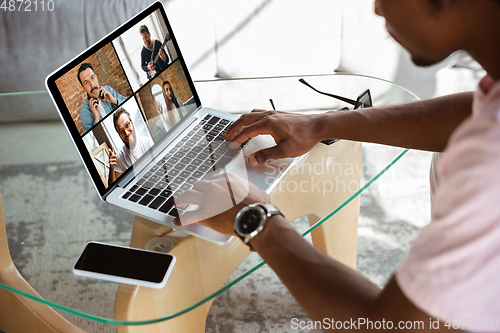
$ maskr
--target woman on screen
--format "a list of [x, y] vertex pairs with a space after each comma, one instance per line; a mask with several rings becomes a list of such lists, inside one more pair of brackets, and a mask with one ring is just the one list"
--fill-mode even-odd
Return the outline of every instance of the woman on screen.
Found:
[[174, 126], [177, 122], [187, 114], [184, 105], [180, 99], [176, 97], [169, 81], [164, 81], [162, 85], [162, 90], [165, 101], [166, 109], [166, 118], [164, 112], [162, 118], [164, 122], [167, 122], [165, 128], [170, 128]]

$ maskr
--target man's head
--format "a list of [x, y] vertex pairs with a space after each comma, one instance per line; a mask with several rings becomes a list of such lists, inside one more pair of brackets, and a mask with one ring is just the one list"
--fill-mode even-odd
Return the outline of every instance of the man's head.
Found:
[[151, 49], [153, 46], [154, 45], [152, 39], [151, 40], [151, 35], [147, 26], [146, 25], [142, 25], [139, 30], [143, 41], [146, 46], [147, 47]]
[[77, 76], [80, 83], [90, 97], [98, 99], [99, 97], [100, 86], [97, 77], [94, 72], [92, 65], [89, 63], [82, 63], [78, 71]]
[[122, 141], [128, 149], [134, 149], [137, 143], [137, 140], [134, 126], [132, 121], [130, 115], [124, 108], [120, 107], [121, 108], [117, 109], [113, 116], [114, 126]]
[[384, 17], [389, 34], [409, 52], [414, 63], [419, 66], [430, 66], [443, 60], [452, 53], [463, 48], [468, 22], [464, 21], [463, 12], [464, 6], [468, 0], [375, 0], [375, 13]]

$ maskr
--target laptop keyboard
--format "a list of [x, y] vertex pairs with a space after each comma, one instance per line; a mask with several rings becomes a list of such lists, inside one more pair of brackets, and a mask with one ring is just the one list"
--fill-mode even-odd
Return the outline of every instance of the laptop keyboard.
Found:
[[122, 198], [176, 217], [179, 213], [174, 204], [174, 198], [193, 187], [194, 183], [202, 178], [208, 173], [220, 169], [229, 163], [249, 141], [244, 142], [238, 149], [229, 149], [229, 143], [223, 139], [233, 121], [215, 116], [207, 115], [200, 122], [171, 149], [132, 186], [129, 191], [124, 194]]

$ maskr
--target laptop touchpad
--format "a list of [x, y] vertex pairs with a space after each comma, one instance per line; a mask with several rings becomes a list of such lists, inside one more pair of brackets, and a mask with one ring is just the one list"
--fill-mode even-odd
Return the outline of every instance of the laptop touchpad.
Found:
[[270, 135], [259, 135], [251, 140], [247, 146], [243, 150], [245, 158], [245, 165], [249, 181], [265, 191], [273, 182], [276, 178], [280, 176], [285, 169], [292, 163], [294, 159], [282, 159], [268, 162], [262, 165], [252, 166], [248, 163], [248, 156], [259, 150], [275, 146], [276, 144], [273, 137]]
[[228, 169], [228, 172], [233, 173], [241, 177], [246, 178], [252, 183], [261, 189], [266, 190], [273, 182], [278, 176], [280, 176], [284, 169], [282, 166], [278, 166], [271, 163], [267, 163], [260, 165], [255, 166], [251, 166], [248, 162], [248, 157], [239, 155], [240, 156], [236, 158], [237, 162], [231, 163]]
[[252, 166], [246, 161], [247, 172], [247, 176], [249, 181], [254, 184], [262, 190], [266, 190], [274, 181], [281, 173], [284, 169], [274, 165], [270, 164], [265, 165]]

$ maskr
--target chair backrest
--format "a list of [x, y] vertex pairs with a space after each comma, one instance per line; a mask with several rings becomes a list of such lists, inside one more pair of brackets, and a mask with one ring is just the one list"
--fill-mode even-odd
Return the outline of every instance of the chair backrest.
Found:
[[[81, 333], [85, 332], [72, 324], [47, 305], [34, 301], [0, 288], [0, 332], [11, 333], [33, 332], [42, 333], [54, 333], [58, 332]], [[0, 283], [4, 284], [30, 294], [40, 297], [36, 292], [26, 281], [17, 270], [11, 258], [8, 246], [5, 224], [3, 213], [2, 205], [0, 196]]]

